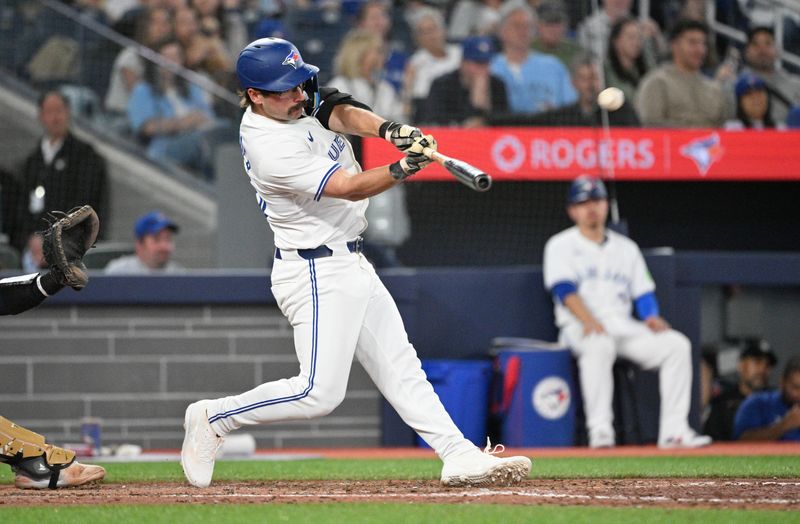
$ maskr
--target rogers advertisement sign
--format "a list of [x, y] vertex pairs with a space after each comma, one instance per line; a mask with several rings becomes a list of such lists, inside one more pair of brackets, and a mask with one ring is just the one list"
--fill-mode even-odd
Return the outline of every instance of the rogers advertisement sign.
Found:
[[[604, 134], [603, 129], [587, 128], [497, 128], [474, 130], [451, 128], [424, 128], [423, 132], [435, 135], [442, 153], [465, 161], [487, 172], [497, 181], [568, 180], [582, 173], [598, 174], [624, 180], [800, 180], [800, 131], [728, 131], [713, 129], [680, 130], [615, 128]], [[399, 153], [386, 141], [379, 139], [365, 139], [363, 150], [364, 169], [391, 163], [400, 158]], [[427, 168], [410, 179], [414, 181], [432, 181], [455, 180], [448, 172], [438, 165]]]

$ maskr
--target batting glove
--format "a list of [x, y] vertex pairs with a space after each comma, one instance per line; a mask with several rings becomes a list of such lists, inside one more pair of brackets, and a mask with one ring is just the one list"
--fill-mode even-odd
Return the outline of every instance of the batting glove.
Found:
[[430, 164], [433, 161], [425, 155], [423, 151], [426, 147], [436, 151], [438, 146], [435, 138], [431, 135], [416, 137], [407, 149], [405, 157], [399, 161], [390, 165], [390, 172], [393, 177], [398, 180], [402, 180], [416, 173]]
[[389, 142], [393, 144], [396, 148], [402, 152], [406, 152], [411, 146], [416, 138], [422, 137], [422, 133], [420, 129], [409, 125], [389, 121], [385, 121], [379, 128], [379, 135]]

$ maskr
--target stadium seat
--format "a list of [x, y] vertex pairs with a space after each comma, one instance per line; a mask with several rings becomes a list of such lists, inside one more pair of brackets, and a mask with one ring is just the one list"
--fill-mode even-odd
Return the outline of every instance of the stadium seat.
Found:
[[0, 243], [0, 270], [20, 269], [21, 265], [21, 260], [20, 255], [16, 248], [8, 244]]
[[99, 243], [85, 254], [84, 259], [84, 263], [88, 269], [103, 269], [111, 260], [134, 253], [134, 247], [132, 243], [118, 242], [107, 242], [103, 243]]

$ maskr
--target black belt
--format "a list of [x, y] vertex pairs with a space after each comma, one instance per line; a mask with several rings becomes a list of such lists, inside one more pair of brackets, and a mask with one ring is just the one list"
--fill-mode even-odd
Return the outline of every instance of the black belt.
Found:
[[[315, 248], [303, 249], [297, 249], [296, 252], [300, 257], [306, 260], [329, 257], [333, 255], [333, 250], [326, 245], [322, 245]], [[364, 242], [362, 237], [358, 237], [357, 239], [346, 243], [348, 249], [350, 253], [361, 253], [363, 250]], [[280, 249], [276, 247], [275, 254], [275, 258], [281, 260], [282, 258]]]

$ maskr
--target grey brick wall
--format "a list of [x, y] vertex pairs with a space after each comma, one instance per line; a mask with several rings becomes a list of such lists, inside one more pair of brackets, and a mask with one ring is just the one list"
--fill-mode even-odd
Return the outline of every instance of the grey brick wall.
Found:
[[[240, 393], [270, 379], [287, 378], [298, 373], [291, 329], [277, 308], [268, 306], [105, 307], [89, 306], [43, 307], [15, 316], [0, 317], [0, 414], [46, 436], [49, 441], [64, 444], [81, 441], [81, 417], [100, 417], [104, 444], [135, 443], [149, 449], [178, 448], [182, 443], [185, 406], [198, 399]], [[380, 442], [380, 395], [359, 363], [354, 363], [345, 401], [332, 414], [321, 419], [268, 425], [244, 430], [254, 435], [260, 448], [377, 446]]]

